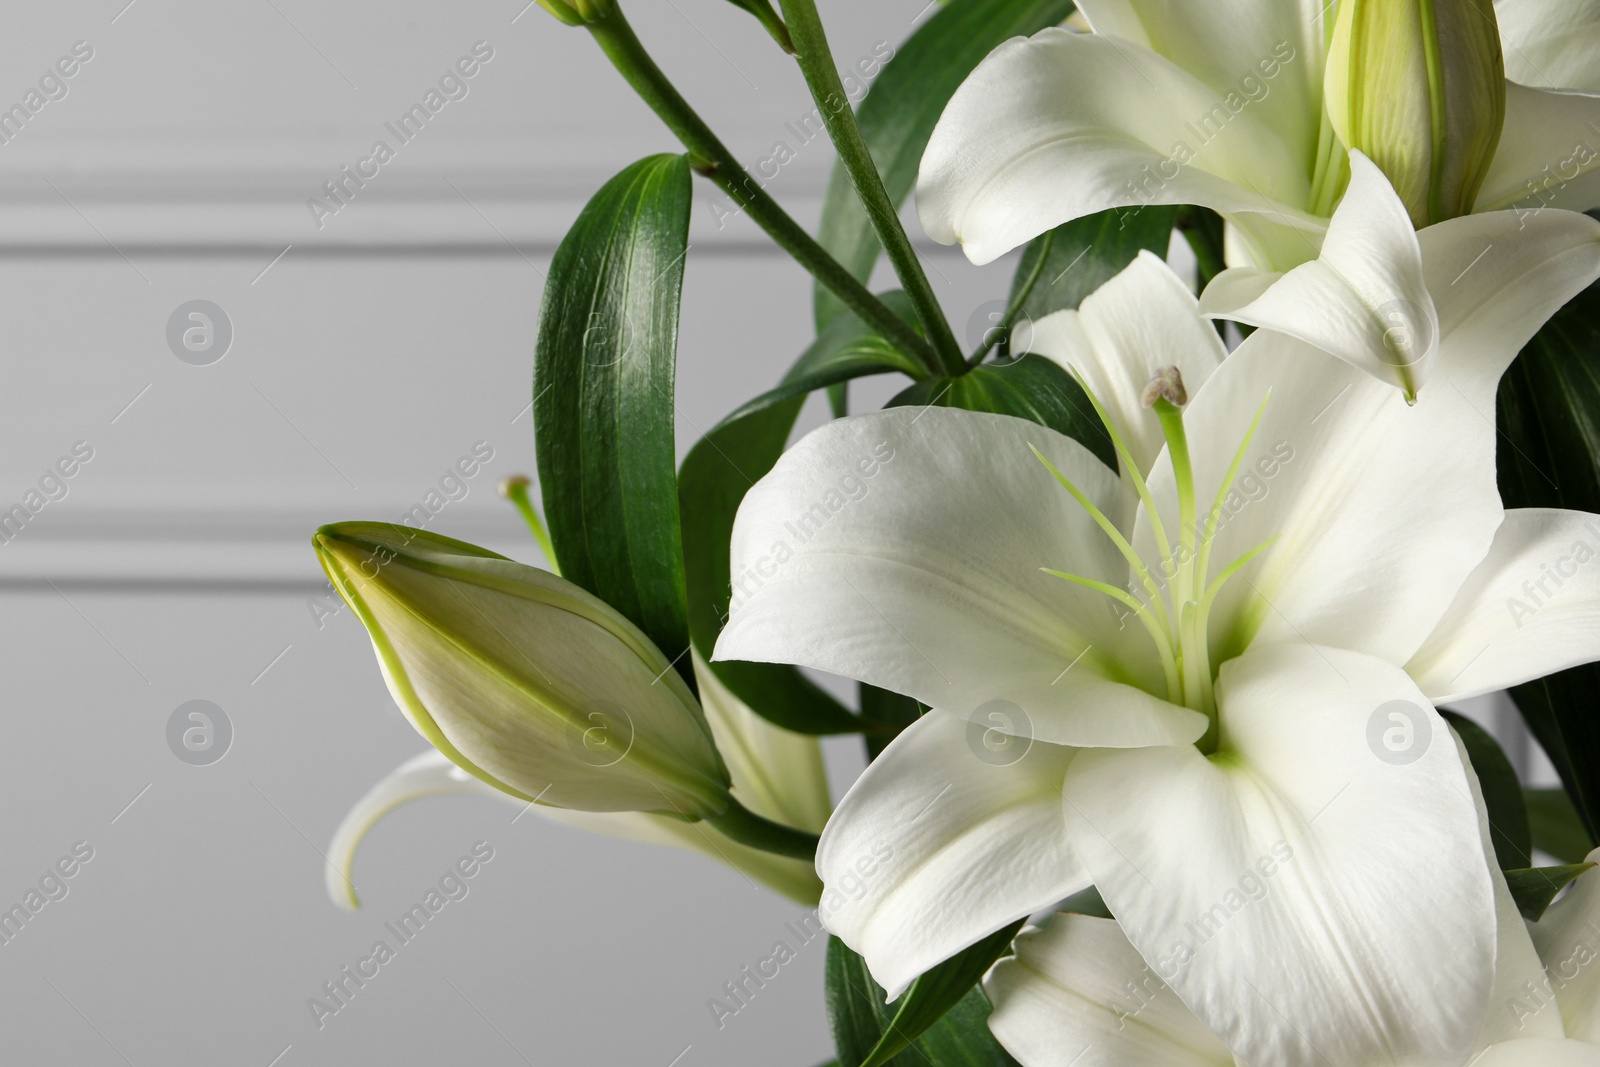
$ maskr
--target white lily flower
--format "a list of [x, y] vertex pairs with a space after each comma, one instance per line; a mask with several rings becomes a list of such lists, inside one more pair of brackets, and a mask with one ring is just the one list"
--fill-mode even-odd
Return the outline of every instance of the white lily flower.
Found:
[[[1231, 0], [1205, 4], [1172, 0], [1081, 0], [1093, 35], [1053, 27], [1000, 46], [967, 78], [942, 115], [922, 160], [916, 197], [923, 227], [936, 241], [961, 243], [972, 262], [984, 264], [1057, 225], [1104, 209], [1193, 203], [1215, 209], [1229, 220], [1229, 262], [1283, 271], [1315, 257], [1343, 180], [1344, 147], [1329, 127], [1323, 101], [1331, 5], [1319, 0]], [[1550, 207], [1584, 210], [1600, 204], [1600, 152], [1593, 124], [1600, 121], [1600, 93], [1600, 74], [1600, 48], [1593, 5], [1585, 0], [1532, 0], [1495, 4], [1507, 76], [1503, 131], [1472, 205], [1476, 212], [1514, 208], [1526, 218]]]
[[[983, 981], [994, 1006], [989, 1027], [1023, 1067], [1053, 1067], [1070, 1062], [1077, 1067], [1234, 1067], [1239, 1061], [1177, 998], [1160, 972], [1140, 956], [1114, 920], [1060, 912], [1017, 937], [1013, 956], [999, 961]], [[1495, 885], [1498, 950], [1494, 961], [1493, 992], [1484, 1015], [1475, 1021], [1475, 1043], [1461, 1064], [1471, 1067], [1597, 1067], [1600, 1063], [1600, 916], [1600, 873], [1586, 872], [1537, 924], [1523, 920], [1488, 847], [1488, 823], [1475, 777], [1471, 777], [1487, 862]], [[1452, 956], [1435, 961], [1443, 970], [1474, 965], [1478, 961]], [[1241, 1000], [1255, 998], [1262, 990], [1240, 989]], [[1414, 1058], [1371, 1062], [1427, 1063]], [[1599, 848], [1587, 860], [1600, 863]]]
[[[443, 795], [480, 795], [498, 798], [523, 811], [532, 811], [550, 820], [621, 839], [687, 848], [724, 864], [802, 904], [816, 905], [823, 889], [810, 863], [756, 849], [732, 840], [704, 821], [693, 823], [668, 815], [641, 811], [593, 812], [559, 808], [520, 800], [463, 771], [438, 750], [429, 750], [401, 764], [360, 798], [339, 825], [330, 844], [325, 874], [328, 896], [342, 908], [359, 907], [353, 872], [356, 852], [369, 831], [385, 814], [410, 801]], [[703, 707], [714, 739], [729, 769], [733, 795], [759, 816], [815, 833], [822, 831], [832, 807], [818, 739], [783, 730], [757, 715], [730, 693], [695, 654], [695, 670]]]
[[[1495, 904], [1462, 765], [1432, 704], [1500, 688], [1600, 657], [1600, 568], [1568, 574], [1525, 615], [1508, 615], [1499, 596], [1588, 538], [1595, 515], [1504, 511], [1494, 481], [1494, 397], [1501, 373], [1542, 321], [1600, 271], [1600, 243], [1592, 241], [1586, 264], [1557, 257], [1533, 272], [1500, 271], [1523, 253], [1501, 246], [1437, 298], [1439, 346], [1431, 388], [1413, 408], [1377, 378], [1283, 335], [1260, 331], [1218, 365], [1194, 300], [1153, 257], [1139, 260], [1083, 305], [1039, 323], [1040, 348], [1077, 369], [1121, 444], [1122, 480], [1077, 442], [1020, 419], [939, 408], [897, 409], [835, 421], [802, 439], [744, 499], [732, 538], [733, 571], [764, 576], [736, 607], [715, 651], [718, 658], [801, 663], [913, 696], [934, 710], [895, 739], [846, 796], [824, 834], [816, 865], [830, 889], [869, 855], [891, 855], [827, 924], [865, 959], [891, 998], [940, 959], [1093, 883], [1147, 960], [1183, 959], [1171, 987], [1246, 1062], [1367, 1067], [1403, 1052], [1445, 1063], [1465, 1052], [1491, 992]], [[1274, 892], [1237, 915], [1230, 906], [1270, 865]], [[1137, 454], [1153, 419], [1167, 443], [1153, 459]], [[1151, 376], [1185, 352], [1189, 404], [1175, 372]]]
[[1231, 319], [1291, 335], [1395, 385], [1413, 402], [1440, 353], [1440, 318], [1434, 293], [1446, 294], [1483, 264], [1477, 257], [1495, 245], [1512, 247], [1489, 265], [1500, 273], [1583, 271], [1592, 261], [1598, 226], [1588, 215], [1554, 210], [1526, 218], [1515, 212], [1494, 212], [1456, 218], [1416, 231], [1389, 179], [1359, 151], [1350, 152], [1350, 186], [1333, 215], [1319, 257], [1282, 274], [1238, 266], [1219, 273], [1201, 296], [1201, 310], [1208, 316]]

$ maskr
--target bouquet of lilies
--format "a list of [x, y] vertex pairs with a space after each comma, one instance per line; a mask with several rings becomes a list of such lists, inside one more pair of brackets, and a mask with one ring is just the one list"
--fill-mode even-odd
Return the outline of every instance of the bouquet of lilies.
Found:
[[[812, 0], [735, 0], [800, 67], [839, 156], [817, 234], [798, 226], [746, 171], [662, 73], [613, 0], [539, 0], [571, 33], [582, 31], [682, 142], [684, 153], [643, 158], [599, 189], [554, 255], [532, 368], [540, 502], [524, 478], [504, 485], [543, 548], [544, 568], [403, 525], [339, 522], [315, 534], [322, 566], [370, 633], [387, 687], [431, 748], [376, 786], [344, 821], [330, 855], [329, 892], [350, 906], [353, 854], [369, 824], [403, 800], [445, 792], [487, 792], [598, 832], [695, 849], [810, 907], [830, 934], [827, 1001], [840, 1065], [1438, 1067], [1600, 1064], [1600, 774], [1600, 287], [1600, 90], [1600, 4], [1587, 0], [1063, 0], [950, 0], [924, 21], [853, 108]], [[733, 412], [676, 462], [673, 391], [680, 295], [695, 174], [731, 200], [815, 278], [815, 336], [773, 388]], [[1003, 317], [974, 352], [959, 348], [900, 218], [911, 195], [923, 230], [982, 265], [1022, 248]], [[1488, 731], [1444, 706], [1506, 689], [1564, 786], [1530, 791]], [[858, 733], [871, 762], [835, 809], [818, 737]], [[848, 414], [849, 381], [896, 374], [908, 382], [883, 411]], [[791, 442], [801, 404], [827, 391], [834, 419]], [[836, 700], [806, 669], [858, 680], [858, 700]], [[1175, 232], [1193, 249], [1193, 279], [1166, 262]], [[900, 288], [867, 288], [882, 255]]]

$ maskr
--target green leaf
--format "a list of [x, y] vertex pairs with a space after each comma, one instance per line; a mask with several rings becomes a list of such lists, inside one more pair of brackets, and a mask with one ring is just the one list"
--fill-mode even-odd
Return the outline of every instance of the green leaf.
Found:
[[[1503, 439], [1498, 450], [1499, 484], [1506, 507], [1549, 507], [1600, 513], [1600, 286], [1591, 286], [1552, 318], [1521, 353], [1501, 382], [1497, 410]], [[1600, 832], [1600, 665], [1588, 664], [1513, 688], [1512, 698], [1556, 767], [1593, 841]]]
[[1495, 853], [1500, 866], [1504, 870], [1527, 868], [1532, 862], [1532, 836], [1521, 786], [1513, 766], [1493, 736], [1472, 720], [1455, 712], [1440, 711], [1460, 737], [1483, 792]]
[[1153, 205], [1129, 209], [1113, 209], [1069, 222], [1028, 244], [1013, 281], [1011, 296], [1012, 302], [1037, 264], [1041, 248], [1048, 249], [1042, 275], [1022, 306], [1022, 321], [1037, 320], [1057, 310], [1077, 308], [1083, 299], [1128, 266], [1141, 250], [1149, 250], [1165, 260], [1177, 211], [1176, 207]]
[[[679, 473], [679, 505], [683, 518], [683, 552], [687, 578], [690, 631], [699, 654], [708, 662], [727, 615], [735, 585], [759, 582], [760, 575], [730, 575], [730, 537], [738, 507], [749, 488], [770, 470], [782, 452], [804, 400], [804, 395], [778, 400], [717, 426], [691, 449]], [[776, 725], [805, 734], [851, 733], [861, 729], [861, 721], [792, 665], [718, 661], [710, 665], [720, 680], [744, 703]]]
[[1594, 846], [1570, 798], [1564, 789], [1556, 788], [1524, 789], [1524, 798], [1529, 817], [1533, 843], [1536, 848], [1566, 863], [1582, 862]]
[[1210, 209], [1186, 205], [1178, 211], [1176, 222], [1196, 257], [1199, 289], [1203, 292], [1213, 279], [1226, 268], [1224, 242], [1225, 225], [1220, 215]]
[[869, 762], [875, 759], [899, 733], [916, 721], [924, 712], [924, 708], [916, 699], [863, 683], [858, 683], [859, 703], [862, 718], [867, 722], [865, 740]]
[[[554, 255], [544, 293], [535, 351], [534, 410], [538, 461], [545, 513], [563, 576], [603, 599], [638, 625], [670, 659], [687, 649], [686, 589], [680, 538], [673, 421], [675, 362], [680, 298], [691, 201], [691, 173], [686, 155], [659, 155], [636, 162], [607, 183], [586, 206]], [[677, 667], [693, 686], [690, 659], [683, 657]]]
[[[724, 421], [732, 421], [777, 402], [869, 375], [900, 373], [916, 379], [927, 373], [917, 362], [901, 353], [852, 313], [846, 312], [824, 329], [790, 369], [778, 386], [741, 406]], [[880, 299], [900, 318], [915, 326], [915, 314], [908, 297], [898, 289], [879, 294]]]
[[1046, 357], [1029, 354], [1011, 362], [982, 364], [956, 379], [931, 379], [918, 382], [892, 399], [888, 406], [939, 406], [1010, 415], [1030, 420], [1078, 440], [1115, 471], [1116, 467], [1115, 449], [1082, 389], [1067, 371]]
[[1560, 890], [1595, 865], [1590, 862], [1553, 867], [1506, 870], [1504, 874], [1512, 896], [1524, 918], [1532, 922], [1538, 921]]
[[920, 975], [897, 1002], [895, 1015], [877, 1044], [860, 1067], [882, 1067], [931, 1027], [973, 990], [992, 964], [1008, 951], [1024, 920], [1018, 920]]
[[[891, 57], [857, 110], [857, 121], [893, 203], [902, 204], [912, 189], [920, 161], [936, 122], [957, 87], [990, 51], [1013, 36], [1028, 35], [1065, 20], [1074, 9], [1070, 0], [953, 0], [930, 17]], [[825, 199], [818, 241], [861, 281], [868, 281], [882, 249], [842, 167], [836, 165]], [[814, 297], [818, 330], [824, 329], [844, 311], [843, 305], [819, 284]]]
[[[884, 991], [871, 977], [864, 960], [836, 938], [830, 938], [826, 966], [826, 1002], [840, 1065], [858, 1067], [873, 1052], [895, 1017], [895, 1009], [885, 1003]], [[992, 1008], [980, 987], [971, 984], [958, 1002], [898, 1055], [883, 1063], [889, 1067], [1017, 1067], [1016, 1061], [994, 1040], [986, 1024]]]

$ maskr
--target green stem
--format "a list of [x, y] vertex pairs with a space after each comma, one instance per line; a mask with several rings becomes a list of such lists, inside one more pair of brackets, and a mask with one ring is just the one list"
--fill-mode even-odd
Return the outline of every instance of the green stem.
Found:
[[836, 68], [814, 0], [781, 0], [782, 13], [797, 51], [797, 60], [842, 164], [933, 347], [943, 365], [943, 372], [953, 376], [964, 373], [967, 367], [954, 336], [903, 226], [863, 137]]
[[502, 495], [511, 501], [518, 510], [546, 558], [552, 573], [559, 577], [560, 571], [553, 545], [545, 525], [531, 503], [529, 492], [529, 481], [525, 476], [515, 475], [505, 479], [500, 486]]
[[609, 60], [687, 149], [697, 170], [716, 184], [778, 244], [872, 328], [905, 353], [919, 360], [936, 376], [945, 370], [931, 346], [872, 293], [804, 230], [772, 199], [740, 164], [681, 95], [649, 55], [618, 7], [602, 18], [585, 25]]
[[999, 328], [986, 331], [984, 341], [966, 361], [968, 369], [978, 366], [1001, 338], [1007, 336], [1045, 270], [1056, 232], [1051, 229], [1038, 241], [1032, 251], [1036, 256], [1033, 266], [1016, 293], [1005, 313]]
[[733, 841], [761, 850], [808, 861], [814, 861], [818, 836], [768, 820], [751, 812], [730, 796], [728, 809], [720, 815], [706, 817], [705, 821]]

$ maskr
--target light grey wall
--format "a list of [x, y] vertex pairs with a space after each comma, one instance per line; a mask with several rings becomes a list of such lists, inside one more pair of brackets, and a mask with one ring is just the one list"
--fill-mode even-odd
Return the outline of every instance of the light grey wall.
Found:
[[[492, 488], [501, 475], [533, 469], [528, 380], [539, 291], [552, 249], [588, 194], [627, 162], [674, 146], [583, 37], [522, 0], [443, 3], [286, 0], [67, 0], [7, 8], [0, 47], [0, 106], [21, 98], [56, 59], [84, 40], [95, 54], [0, 152], [0, 351], [0, 505], [18, 501], [78, 441], [94, 456], [0, 554], [6, 742], [0, 749], [0, 905], [18, 900], [80, 840], [94, 856], [0, 953], [0, 1062], [146, 1065], [428, 1063], [806, 1067], [828, 1057], [819, 942], [801, 948], [784, 926], [802, 910], [693, 855], [592, 838], [482, 799], [439, 800], [397, 811], [370, 837], [355, 871], [365, 910], [338, 912], [323, 895], [321, 853], [344, 810], [376, 779], [424, 747], [383, 692], [364, 634], [346, 612], [320, 621], [309, 531], [334, 518], [399, 518], [477, 441], [490, 442], [495, 457], [433, 527], [534, 561], [536, 553]], [[808, 339], [808, 281], [740, 218], [719, 227], [711, 187], [698, 183], [680, 355], [679, 451], [737, 403], [770, 385]], [[643, 37], [743, 159], [769, 159], [780, 140], [796, 152], [770, 187], [804, 222], [814, 222], [832, 153], [823, 141], [802, 146], [785, 124], [811, 110], [798, 74], [754, 23], [722, 0], [637, 0], [629, 6]], [[305, 1003], [478, 840], [495, 850], [469, 891], [319, 1030]], [[304, 203], [480, 39], [495, 51], [469, 88], [320, 230]], [[903, 38], [931, 7], [926, 0], [822, 3], [841, 63]], [[170, 752], [165, 729], [175, 707], [197, 698], [220, 705], [236, 733], [220, 763], [189, 767]], [[196, 298], [216, 303], [232, 325], [231, 348], [208, 367], [182, 362], [167, 345], [168, 317]], [[947, 250], [933, 255], [933, 279], [958, 325], [1007, 288], [1011, 263], [978, 271]], [[782, 938], [799, 957], [719, 1031], [705, 1002]], [[848, 742], [831, 750], [840, 791], [861, 763]], [[874, 406], [898, 386], [878, 381], [860, 392]]]
[[[628, 161], [675, 146], [586, 40], [523, 0], [443, 3], [285, 0], [68, 0], [6, 9], [0, 54], [0, 107], [20, 99], [56, 59], [86, 40], [94, 55], [0, 152], [0, 301], [6, 389], [0, 390], [0, 505], [17, 501], [80, 440], [94, 456], [0, 554], [6, 742], [0, 749], [0, 905], [17, 901], [80, 840], [94, 855], [0, 953], [0, 1062], [148, 1065], [418, 1063], [653, 1065], [815, 1064], [831, 1054], [821, 1002], [822, 943], [800, 947], [783, 925], [803, 910], [694, 855], [589, 837], [482, 799], [442, 800], [401, 809], [371, 835], [355, 870], [366, 908], [345, 914], [324, 897], [321, 853], [343, 812], [371, 783], [424, 746], [386, 697], [362, 631], [346, 612], [318, 623], [310, 530], [335, 518], [399, 519], [474, 442], [489, 441], [495, 457], [433, 527], [535, 561], [538, 554], [493, 490], [500, 476], [533, 468], [528, 386], [538, 299], [551, 252], [588, 194]], [[679, 451], [733, 406], [770, 385], [809, 338], [808, 281], [741, 218], [717, 226], [714, 190], [698, 182], [680, 361]], [[822, 140], [802, 146], [784, 124], [811, 110], [798, 74], [749, 18], [723, 0], [636, 0], [629, 9], [641, 34], [741, 157], [756, 163], [782, 140], [797, 151], [770, 187], [806, 223], [814, 222], [832, 153]], [[478, 840], [496, 850], [469, 891], [319, 1030], [306, 1004]], [[469, 88], [319, 230], [304, 202], [344, 163], [354, 163], [448, 66], [482, 39], [495, 51]], [[908, 35], [927, 0], [823, 3], [841, 62]], [[197, 698], [220, 705], [236, 733], [220, 763], [189, 767], [170, 752], [165, 729], [175, 707]], [[222, 307], [234, 333], [226, 356], [207, 367], [185, 364], [168, 348], [168, 317], [196, 298]], [[719, 1031], [705, 1002], [784, 938], [799, 957]], [[980, 273], [943, 251], [934, 275], [959, 323], [1008, 284], [1008, 265]], [[849, 742], [831, 752], [841, 790], [861, 764]], [[898, 386], [878, 382], [862, 391], [875, 404]]]

